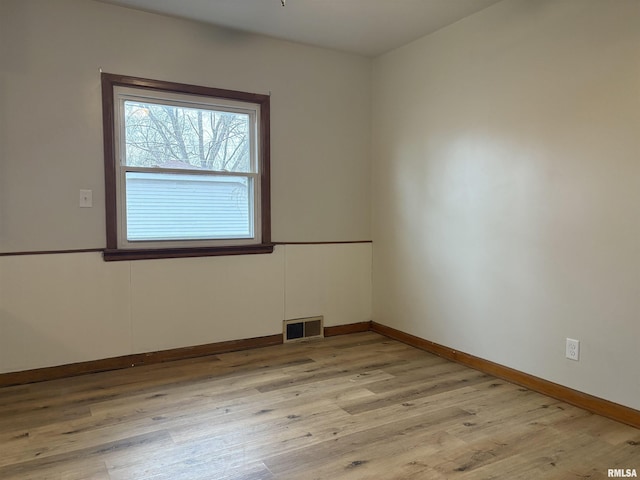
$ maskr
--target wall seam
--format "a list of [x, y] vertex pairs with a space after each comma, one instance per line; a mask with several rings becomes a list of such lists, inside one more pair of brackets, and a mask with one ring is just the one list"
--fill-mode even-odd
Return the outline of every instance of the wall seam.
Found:
[[287, 319], [287, 309], [286, 311], [287, 303], [287, 250], [287, 246], [283, 244], [283, 303], [283, 321]]
[[133, 262], [129, 261], [129, 283], [128, 287], [129, 299], [128, 311], [129, 315], [130, 344], [129, 354], [134, 354], [134, 340], [133, 317], [133, 297], [132, 272]]

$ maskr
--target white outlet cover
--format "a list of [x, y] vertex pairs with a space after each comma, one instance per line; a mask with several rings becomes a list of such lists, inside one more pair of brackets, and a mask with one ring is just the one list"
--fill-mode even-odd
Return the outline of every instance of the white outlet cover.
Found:
[[566, 340], [566, 358], [571, 359], [569, 360], [579, 361], [580, 348], [580, 344], [579, 340], [568, 338]]

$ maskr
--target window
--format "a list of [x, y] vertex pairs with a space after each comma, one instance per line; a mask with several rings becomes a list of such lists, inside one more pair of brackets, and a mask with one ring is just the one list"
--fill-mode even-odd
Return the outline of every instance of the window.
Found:
[[270, 239], [269, 136], [269, 96], [102, 73], [105, 165], [107, 248], [104, 253], [105, 260], [126, 260], [148, 258], [264, 253], [274, 251]]

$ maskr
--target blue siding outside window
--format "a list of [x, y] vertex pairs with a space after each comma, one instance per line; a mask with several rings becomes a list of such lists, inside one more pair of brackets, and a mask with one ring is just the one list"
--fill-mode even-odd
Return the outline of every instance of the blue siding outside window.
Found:
[[208, 175], [135, 172], [126, 172], [127, 241], [234, 239], [253, 238], [252, 219], [251, 179], [245, 176], [212, 176]]

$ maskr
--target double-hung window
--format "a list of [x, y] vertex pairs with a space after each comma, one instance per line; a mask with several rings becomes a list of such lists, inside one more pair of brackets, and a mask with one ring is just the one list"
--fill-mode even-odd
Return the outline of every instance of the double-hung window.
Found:
[[104, 255], [107, 260], [252, 253], [266, 253], [271, 252], [269, 216], [269, 96], [107, 74], [102, 73], [106, 190], [107, 247]]

